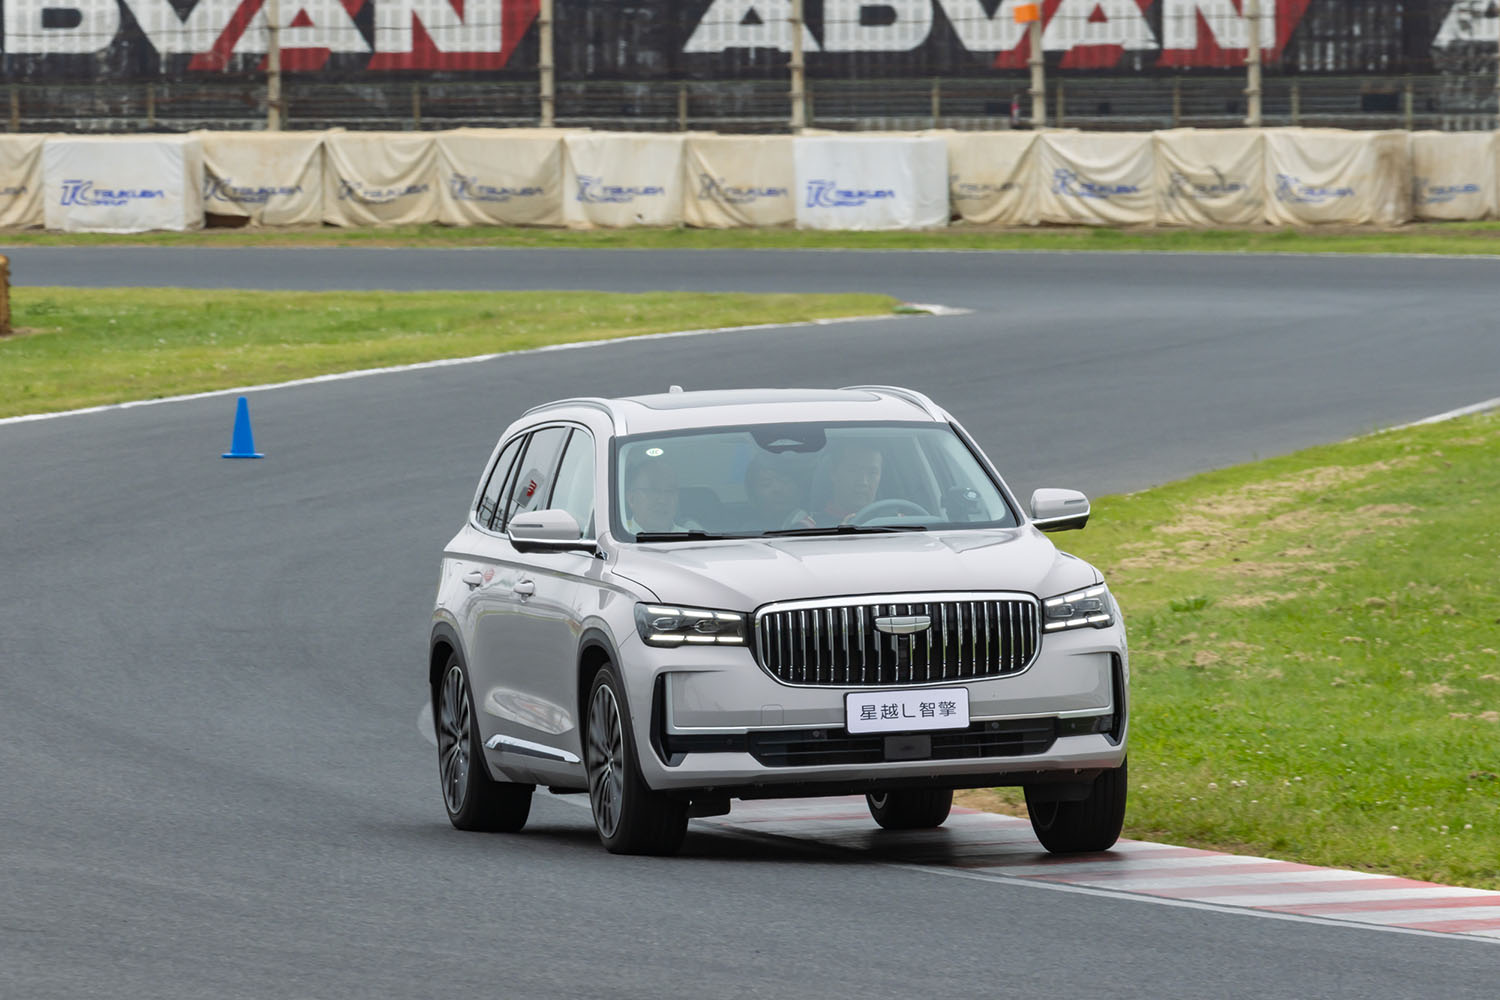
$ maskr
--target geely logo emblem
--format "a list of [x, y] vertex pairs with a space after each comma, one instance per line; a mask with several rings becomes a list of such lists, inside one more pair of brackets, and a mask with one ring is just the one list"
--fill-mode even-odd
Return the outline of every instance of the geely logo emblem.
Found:
[[883, 633], [894, 635], [908, 635], [924, 631], [930, 628], [931, 618], [926, 615], [915, 615], [898, 617], [884, 617], [876, 618], [874, 623], [877, 630]]

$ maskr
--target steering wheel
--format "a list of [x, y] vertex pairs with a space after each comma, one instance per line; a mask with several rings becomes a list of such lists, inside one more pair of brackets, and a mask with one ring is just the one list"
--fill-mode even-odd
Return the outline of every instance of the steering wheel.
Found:
[[912, 501], [900, 498], [889, 498], [872, 502], [856, 512], [848, 519], [848, 524], [865, 525], [877, 518], [909, 515], [919, 517], [932, 517], [931, 513], [920, 505]]
[[799, 508], [791, 511], [783, 520], [779, 528], [783, 530], [814, 527], [814, 519], [808, 511]]

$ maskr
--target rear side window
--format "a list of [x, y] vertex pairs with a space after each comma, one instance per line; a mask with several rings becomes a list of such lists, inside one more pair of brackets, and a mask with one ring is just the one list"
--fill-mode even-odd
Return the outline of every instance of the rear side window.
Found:
[[501, 452], [491, 471], [489, 479], [480, 498], [476, 511], [476, 520], [481, 527], [491, 528], [499, 503], [499, 499], [505, 492], [516, 457], [525, 438], [524, 435], [509, 442]]
[[517, 466], [518, 473], [512, 477], [513, 484], [508, 492], [508, 499], [494, 525], [494, 529], [503, 531], [511, 518], [517, 514], [542, 509], [551, 494], [554, 476], [560, 452], [569, 434], [569, 427], [547, 427], [533, 433]]

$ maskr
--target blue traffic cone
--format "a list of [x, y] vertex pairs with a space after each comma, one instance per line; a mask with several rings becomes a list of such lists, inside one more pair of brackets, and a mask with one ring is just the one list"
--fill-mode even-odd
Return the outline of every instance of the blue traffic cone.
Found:
[[255, 449], [249, 414], [248, 399], [242, 396], [238, 398], [232, 441], [231, 451], [222, 455], [223, 458], [238, 459], [258, 459], [264, 456]]

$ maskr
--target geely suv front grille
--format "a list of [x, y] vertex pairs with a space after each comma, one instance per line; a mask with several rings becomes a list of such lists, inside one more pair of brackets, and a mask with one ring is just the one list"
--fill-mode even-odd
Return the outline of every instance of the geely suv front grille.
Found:
[[764, 607], [755, 615], [755, 652], [762, 667], [784, 683], [801, 685], [854, 686], [943, 683], [1016, 674], [1028, 668], [1039, 648], [1037, 599], [1020, 593], [946, 594], [882, 595], [822, 601], [780, 603]]

